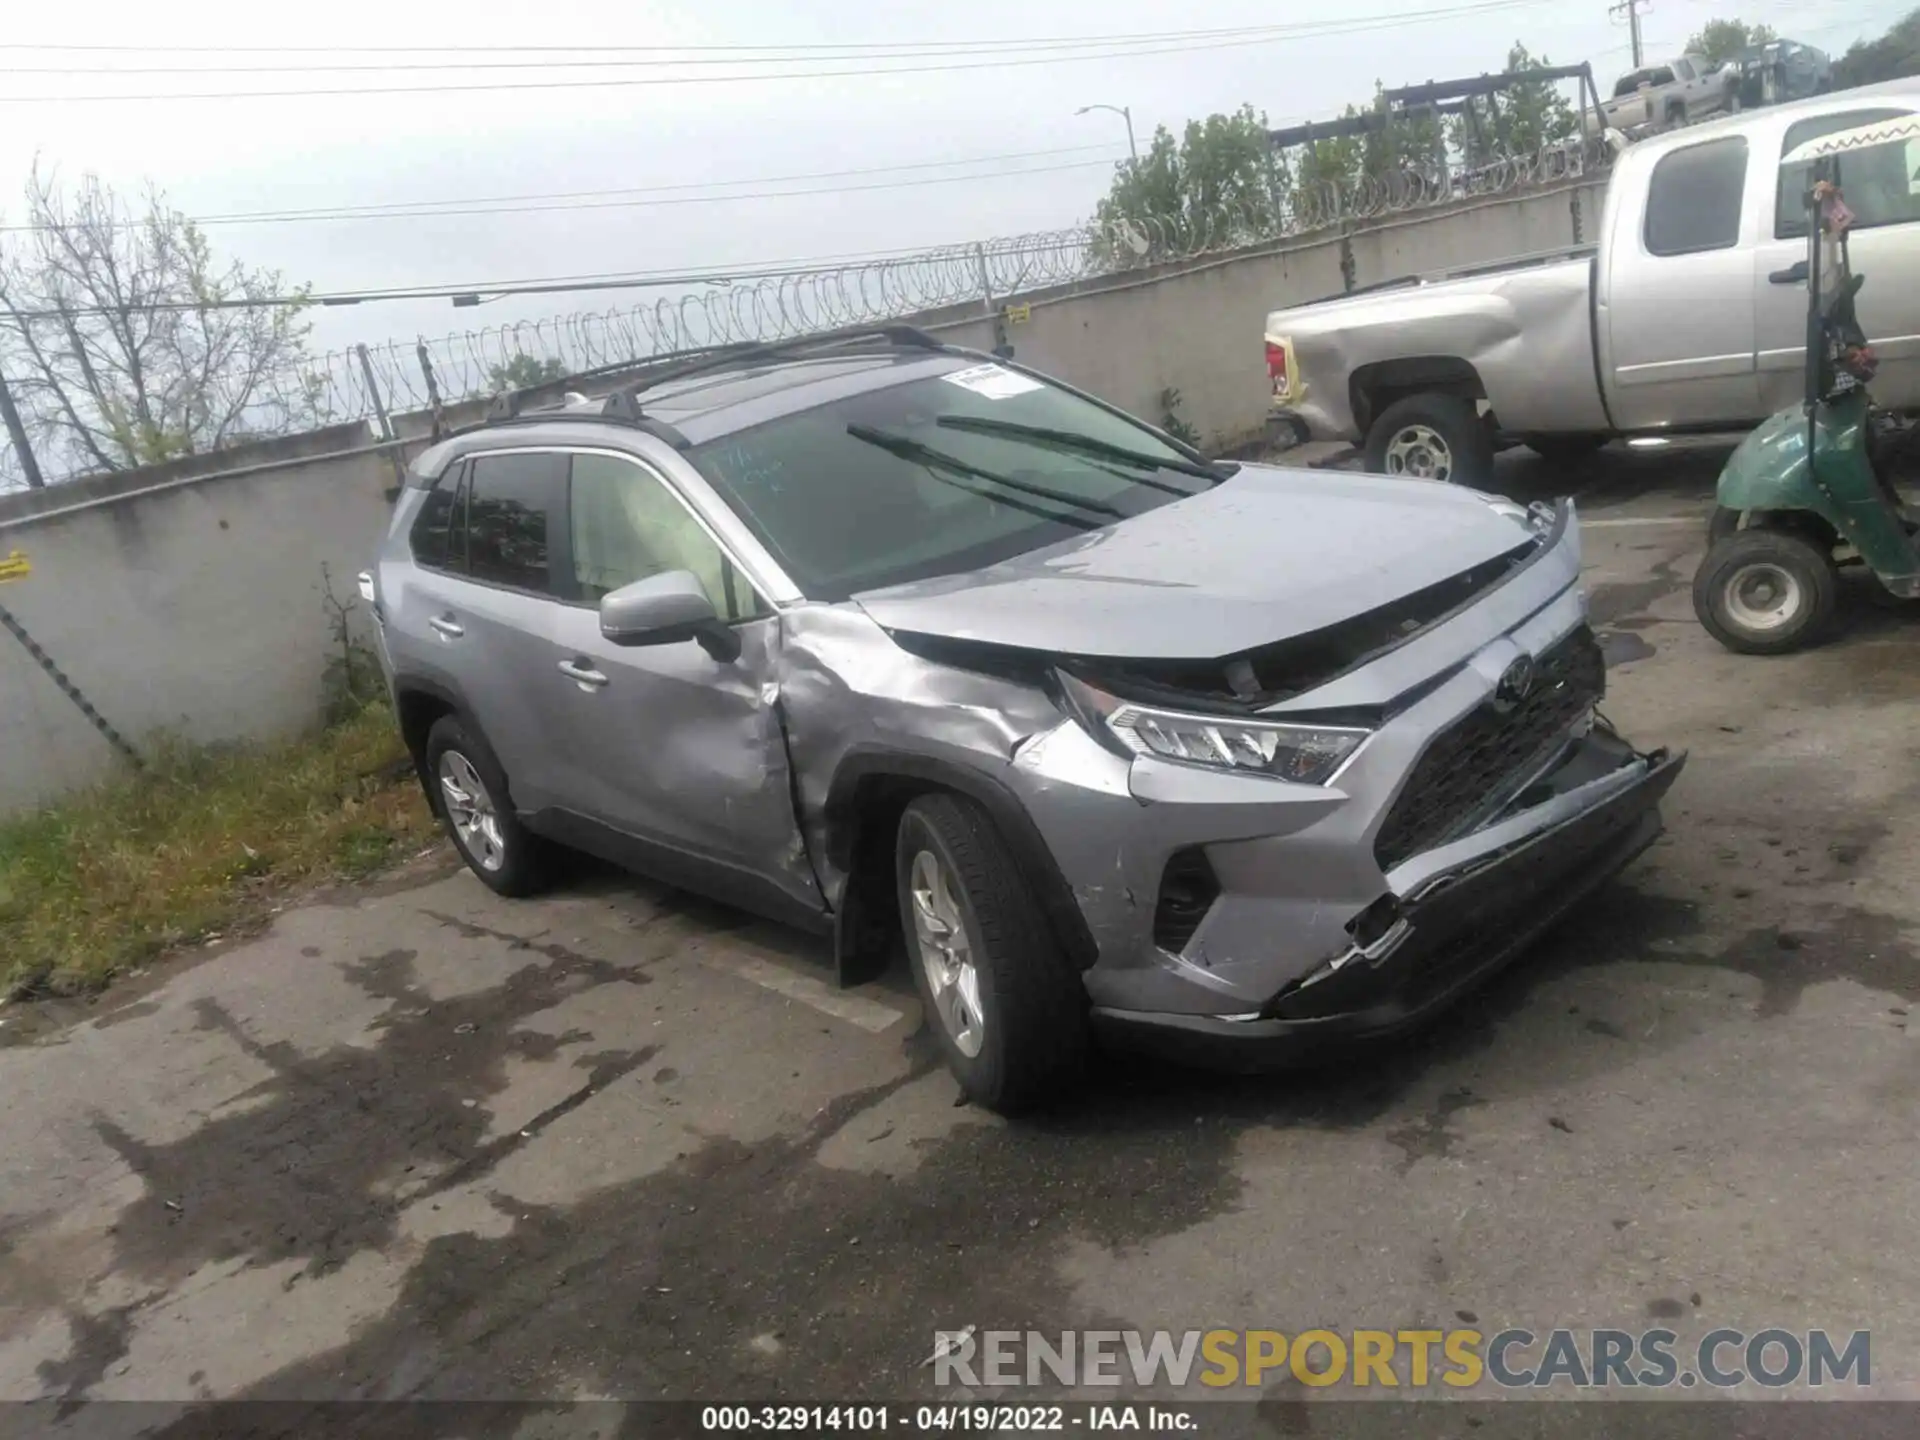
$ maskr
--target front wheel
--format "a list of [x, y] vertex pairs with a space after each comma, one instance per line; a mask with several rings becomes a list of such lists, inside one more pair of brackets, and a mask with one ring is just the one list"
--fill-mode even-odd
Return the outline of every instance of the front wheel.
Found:
[[1058, 1097], [1078, 1081], [1089, 1046], [1085, 986], [1057, 942], [1016, 861], [984, 811], [968, 799], [945, 793], [922, 796], [909, 804], [900, 822], [895, 855], [899, 902], [918, 998], [950, 1068], [969, 1099], [1003, 1114], [1017, 1113]]
[[1394, 476], [1482, 486], [1491, 481], [1493, 456], [1493, 440], [1473, 401], [1454, 395], [1428, 394], [1408, 397], [1388, 406], [1370, 426], [1364, 451], [1367, 470]]
[[1763, 655], [1787, 653], [1814, 643], [1831, 621], [1837, 605], [1837, 574], [1831, 552], [1797, 535], [1766, 529], [1739, 531], [1715, 542], [1697, 571], [1693, 587], [1694, 608], [1701, 623], [1723, 646], [1737, 653]]

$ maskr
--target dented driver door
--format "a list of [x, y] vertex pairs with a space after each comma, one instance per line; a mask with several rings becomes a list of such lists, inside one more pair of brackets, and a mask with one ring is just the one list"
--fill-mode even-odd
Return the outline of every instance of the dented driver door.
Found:
[[[552, 664], [531, 682], [549, 688], [558, 753], [553, 766], [566, 815], [549, 829], [574, 843], [666, 881], [788, 918], [794, 908], [818, 916], [825, 908], [799, 832], [774, 680], [780, 623], [665, 482], [630, 460], [603, 454], [575, 454], [571, 473], [569, 557], [577, 592], [555, 620]], [[737, 656], [693, 639], [642, 645], [616, 645], [601, 634], [597, 602], [607, 592], [651, 575], [682, 569], [709, 588], [719, 617], [738, 644]]]

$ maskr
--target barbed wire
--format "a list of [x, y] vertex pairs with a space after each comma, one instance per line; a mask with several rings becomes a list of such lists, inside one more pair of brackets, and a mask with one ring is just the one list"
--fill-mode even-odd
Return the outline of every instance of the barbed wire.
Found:
[[999, 238], [835, 266], [712, 280], [642, 303], [456, 332], [429, 341], [353, 346], [269, 373], [260, 382], [257, 433], [276, 433], [426, 410], [432, 405], [421, 350], [431, 365], [440, 400], [450, 404], [530, 383], [640, 362], [659, 354], [724, 343], [794, 339], [813, 333], [967, 307], [984, 316], [1025, 294], [1312, 235], [1346, 225], [1508, 193], [1606, 171], [1614, 150], [1602, 137], [1552, 144], [1537, 152], [1466, 167], [1401, 170], [1351, 181], [1291, 185], [1187, 214], [1119, 217], [1059, 230]]

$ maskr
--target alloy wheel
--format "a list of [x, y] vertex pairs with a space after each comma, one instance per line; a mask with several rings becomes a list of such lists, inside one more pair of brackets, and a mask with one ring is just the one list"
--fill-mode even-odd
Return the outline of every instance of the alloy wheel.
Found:
[[438, 779], [447, 815], [463, 850], [476, 865], [488, 872], [498, 872], [505, 863], [506, 846], [493, 800], [473, 764], [457, 750], [447, 750], [441, 756], [438, 766]]
[[909, 879], [916, 943], [927, 987], [942, 1026], [961, 1054], [971, 1059], [979, 1055], [985, 1038], [985, 1018], [981, 1000], [980, 968], [945, 865], [931, 850], [920, 850], [911, 861]]

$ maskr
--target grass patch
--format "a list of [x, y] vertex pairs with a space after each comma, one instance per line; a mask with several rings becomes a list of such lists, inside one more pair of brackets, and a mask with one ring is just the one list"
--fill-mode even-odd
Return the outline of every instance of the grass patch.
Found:
[[295, 887], [365, 876], [426, 843], [437, 829], [410, 767], [390, 708], [376, 702], [311, 737], [275, 746], [164, 747], [142, 772], [127, 774], [29, 817], [0, 821], [0, 993], [12, 998], [86, 992], [163, 951], [255, 919]]

